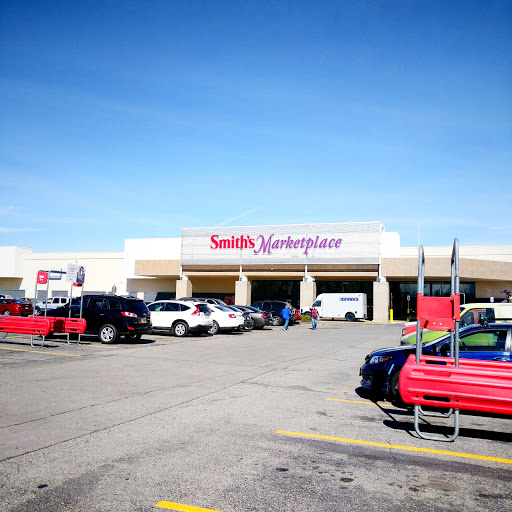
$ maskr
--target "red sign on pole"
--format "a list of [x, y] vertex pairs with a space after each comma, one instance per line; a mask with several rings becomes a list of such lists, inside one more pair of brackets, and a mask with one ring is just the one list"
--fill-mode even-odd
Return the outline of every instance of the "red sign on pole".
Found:
[[37, 283], [40, 284], [47, 284], [48, 280], [48, 272], [40, 271], [37, 274]]

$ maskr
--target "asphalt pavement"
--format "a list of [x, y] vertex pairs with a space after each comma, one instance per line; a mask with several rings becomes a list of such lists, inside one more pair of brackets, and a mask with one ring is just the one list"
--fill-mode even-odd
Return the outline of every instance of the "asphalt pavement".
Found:
[[[101, 344], [93, 337], [85, 337], [80, 345], [58, 338], [46, 341], [45, 347], [31, 347], [29, 337], [14, 334], [0, 340], [0, 508], [7, 512], [118, 512], [153, 512], [163, 510], [237, 512], [368, 511], [512, 511], [512, 422], [507, 417], [461, 414], [459, 438], [451, 444], [418, 439], [410, 411], [367, 399], [359, 387], [359, 367], [370, 350], [399, 344], [401, 325], [321, 321], [316, 332], [301, 322], [286, 332], [277, 327], [258, 331], [181, 339], [157, 335], [146, 336], [138, 343]], [[445, 426], [424, 428], [449, 433], [449, 421], [436, 419], [428, 423]]]

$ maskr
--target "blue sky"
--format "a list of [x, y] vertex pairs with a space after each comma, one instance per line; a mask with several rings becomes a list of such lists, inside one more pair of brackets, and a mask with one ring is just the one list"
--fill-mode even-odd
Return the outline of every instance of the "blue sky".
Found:
[[19, 245], [41, 251], [121, 251], [125, 238], [180, 236], [182, 227], [283, 224], [383, 220], [387, 231], [399, 231], [402, 246], [418, 245], [418, 228], [423, 245], [450, 245], [457, 236], [461, 245], [512, 244], [512, 86], [512, 1], [302, 1], [254, 0], [232, 1], [26, 1], [3, 0], [0, 11], [0, 245]]

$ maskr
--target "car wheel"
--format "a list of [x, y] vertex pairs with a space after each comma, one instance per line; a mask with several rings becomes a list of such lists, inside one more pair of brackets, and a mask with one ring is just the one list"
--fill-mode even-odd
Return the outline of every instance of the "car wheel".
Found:
[[271, 322], [272, 325], [274, 326], [278, 326], [282, 325], [282, 321], [281, 317], [277, 316], [273, 316]]
[[253, 319], [249, 319], [245, 324], [246, 331], [247, 330], [253, 330], [255, 327], [255, 323]]
[[11, 314], [9, 310], [5, 310], [3, 313], [3, 315], [8, 316], [12, 315]]
[[214, 320], [212, 324], [212, 326], [208, 331], [208, 333], [214, 335], [218, 333], [219, 331], [219, 324]]
[[350, 313], [347, 313], [345, 317], [347, 321], [351, 322], [355, 321], [355, 316], [354, 314], [349, 312]]
[[98, 334], [99, 338], [102, 343], [109, 344], [113, 343], [117, 340], [119, 335], [118, 331], [114, 325], [110, 324], [104, 324], [100, 329]]
[[388, 386], [388, 399], [391, 403], [399, 405], [404, 405], [400, 394], [399, 387], [399, 381], [400, 371], [396, 371], [393, 375], [390, 380]]
[[188, 331], [188, 325], [184, 322], [180, 322], [175, 323], [173, 328], [174, 334], [177, 337], [184, 337], [187, 335]]
[[125, 334], [124, 338], [125, 338], [126, 341], [131, 342], [139, 341], [140, 340], [142, 335], [140, 334]]

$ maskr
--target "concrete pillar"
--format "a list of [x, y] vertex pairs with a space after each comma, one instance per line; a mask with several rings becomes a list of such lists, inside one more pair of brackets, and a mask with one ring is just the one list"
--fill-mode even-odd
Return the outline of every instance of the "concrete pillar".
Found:
[[185, 297], [191, 297], [192, 295], [192, 283], [191, 281], [187, 279], [182, 279], [184, 280], [177, 280], [176, 283], [176, 299], [179, 299]]
[[300, 309], [304, 308], [313, 304], [316, 298], [317, 294], [317, 289], [316, 282], [308, 280], [309, 281], [300, 281]]
[[389, 282], [385, 281], [377, 282], [376, 280], [373, 284], [373, 321], [380, 323], [388, 323], [389, 321], [390, 293]]
[[235, 304], [243, 306], [247, 306], [251, 305], [251, 295], [252, 287], [251, 282], [247, 280], [241, 281], [235, 281]]

